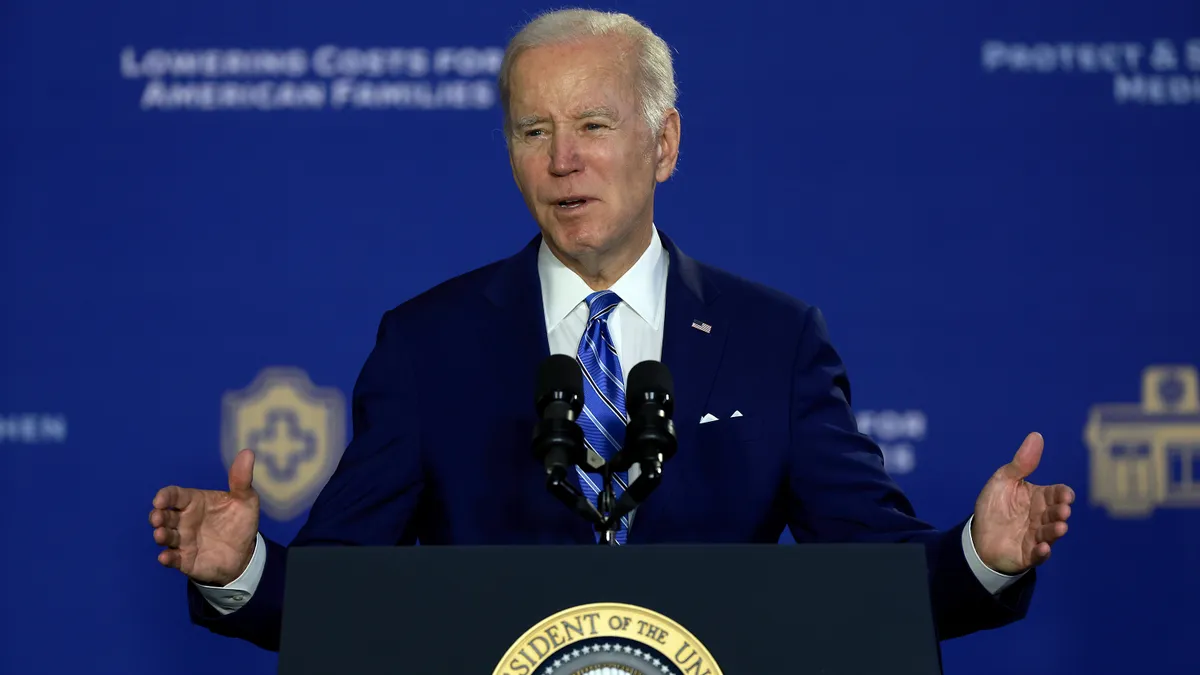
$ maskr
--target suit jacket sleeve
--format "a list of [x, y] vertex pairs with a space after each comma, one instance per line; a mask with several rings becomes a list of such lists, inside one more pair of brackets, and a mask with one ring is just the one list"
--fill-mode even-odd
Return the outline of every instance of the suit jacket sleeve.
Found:
[[972, 573], [962, 549], [961, 532], [968, 518], [944, 533], [916, 517], [911, 503], [885, 471], [881, 449], [868, 437], [859, 433], [850, 405], [850, 388], [845, 366], [832, 346], [820, 310], [809, 307], [805, 315], [794, 366], [792, 399], [789, 525], [797, 541], [848, 542], [919, 542], [926, 546], [933, 616], [939, 640], [1007, 624], [1025, 616], [1032, 593], [1035, 573], [1030, 572], [1017, 583], [993, 597]]
[[[414, 543], [415, 537], [411, 523], [422, 492], [423, 476], [412, 374], [395, 310], [382, 317], [375, 345], [361, 370], [352, 395], [353, 436], [337, 467], [310, 510], [309, 517], [289, 547], [312, 545], [390, 545]], [[288, 548], [264, 537], [268, 548], [263, 576], [253, 596], [241, 609], [223, 616], [213, 609], [188, 582], [189, 613], [193, 622], [221, 635], [245, 639], [265, 649], [278, 651]]]

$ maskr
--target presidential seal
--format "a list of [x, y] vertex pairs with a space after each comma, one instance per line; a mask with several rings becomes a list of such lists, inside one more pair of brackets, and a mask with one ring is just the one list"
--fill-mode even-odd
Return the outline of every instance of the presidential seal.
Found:
[[692, 634], [671, 619], [644, 608], [621, 603], [598, 603], [573, 607], [551, 616], [529, 630], [516, 641], [494, 671], [492, 675], [721, 675], [721, 670], [709, 653]]

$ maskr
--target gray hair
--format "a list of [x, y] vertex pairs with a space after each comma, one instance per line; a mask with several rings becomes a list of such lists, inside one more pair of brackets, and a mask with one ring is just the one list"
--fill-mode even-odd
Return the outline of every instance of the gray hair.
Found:
[[677, 89], [670, 49], [664, 40], [655, 34], [646, 26], [627, 14], [581, 9], [562, 9], [541, 14], [522, 28], [508, 44], [499, 70], [498, 87], [505, 119], [506, 139], [511, 131], [509, 116], [509, 103], [511, 95], [511, 71], [517, 56], [529, 49], [594, 37], [615, 35], [631, 39], [637, 57], [636, 88], [644, 120], [656, 137], [661, 131], [665, 115], [676, 105]]

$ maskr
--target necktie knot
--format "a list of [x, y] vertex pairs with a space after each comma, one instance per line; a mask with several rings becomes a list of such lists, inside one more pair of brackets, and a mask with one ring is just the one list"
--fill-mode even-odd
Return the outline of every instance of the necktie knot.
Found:
[[621, 298], [614, 292], [610, 290], [605, 290], [592, 293], [588, 296], [586, 300], [589, 310], [589, 323], [596, 321], [598, 319], [606, 318], [611, 311], [621, 302]]

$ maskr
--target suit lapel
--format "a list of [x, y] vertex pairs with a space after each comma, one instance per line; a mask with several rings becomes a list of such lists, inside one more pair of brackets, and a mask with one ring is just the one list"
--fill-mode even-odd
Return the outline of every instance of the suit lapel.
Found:
[[514, 372], [528, 373], [528, 377], [518, 380], [523, 385], [527, 379], [530, 407], [532, 412], [536, 368], [549, 354], [540, 281], [537, 266], [537, 255], [541, 240], [540, 235], [535, 237], [519, 252], [504, 261], [485, 290], [485, 294], [501, 314], [501, 322], [495, 325], [502, 327], [495, 337], [509, 346], [508, 352], [513, 360]]
[[[503, 395], [515, 397], [518, 404], [519, 424], [529, 429], [531, 435], [537, 421], [534, 405], [537, 369], [550, 354], [537, 258], [542, 238], [538, 234], [521, 251], [504, 261], [484, 292], [496, 309], [498, 315], [492, 325], [497, 326], [495, 339], [502, 344], [501, 353], [505, 362], [504, 371], [512, 375]], [[530, 444], [514, 448], [518, 462], [528, 462], [528, 481], [520, 487], [532, 494], [546, 493], [545, 508], [569, 513], [563, 505], [552, 498], [546, 490], [541, 465], [533, 458]], [[578, 543], [595, 542], [594, 530], [582, 517], [573, 517], [572, 535]], [[577, 473], [571, 472], [568, 478], [578, 487], [579, 481]]]
[[663, 483], [638, 509], [629, 535], [630, 543], [645, 541], [645, 536], [655, 530], [655, 515], [668, 505], [684, 503], [689, 498], [683, 480], [692, 469], [690, 452], [694, 446], [695, 430], [702, 416], [720, 364], [729, 324], [728, 317], [715, 304], [720, 292], [694, 260], [682, 253], [668, 237], [660, 233], [670, 257], [666, 297], [662, 360], [671, 372], [674, 383], [675, 405], [673, 416], [678, 443], [678, 454], [665, 465]]
[[670, 370], [674, 379], [676, 404], [674, 416], [677, 425], [694, 426], [705, 412], [703, 407], [707, 401], [720, 362], [728, 327], [724, 313], [717, 311], [714, 305], [718, 292], [705, 278], [698, 264], [684, 254], [665, 237], [671, 256], [668, 278], [662, 361]]

